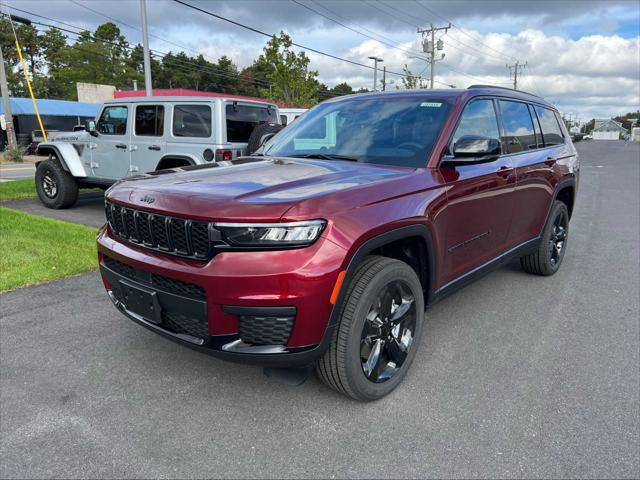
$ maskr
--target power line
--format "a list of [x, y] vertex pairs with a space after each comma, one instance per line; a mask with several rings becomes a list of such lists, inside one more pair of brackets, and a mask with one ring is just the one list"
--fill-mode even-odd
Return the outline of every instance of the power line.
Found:
[[[484, 57], [491, 57], [503, 61], [504, 59], [480, 50], [473, 46], [463, 42], [457, 38], [453, 37], [446, 37], [450, 40], [463, 46], [465, 48], [462, 48], [456, 45], [452, 44], [450, 46], [466, 55], [481, 59]], [[407, 24], [420, 29], [420, 26], [402, 19], [397, 16], [395, 12], [399, 12], [410, 18], [412, 18], [420, 22], [427, 22], [426, 19], [413, 15], [411, 15], [401, 10], [398, 10], [382, 1], [378, 2], [391, 10], [384, 12], [392, 16], [393, 16]], [[436, 16], [446, 21], [462, 32], [466, 34], [463, 30], [458, 27], [452, 22], [436, 14]], [[422, 5], [418, 3], [420, 7], [427, 8]], [[475, 54], [471, 52], [478, 52], [479, 56]], [[474, 39], [475, 42], [480, 43], [477, 39]], [[506, 58], [511, 58], [506, 56], [502, 55]], [[417, 0], [413, 0], [415, 1], [417, 4]]]
[[475, 42], [477, 42], [485, 46], [486, 48], [491, 50], [506, 58], [515, 60], [515, 57], [504, 53], [490, 46], [474, 37], [463, 29], [444, 17], [443, 17], [433, 10], [427, 7], [423, 4], [417, 0], [413, 0], [415, 3], [426, 11], [434, 15], [439, 18], [452, 24], [454, 28], [458, 29], [462, 33], [467, 36]]
[[[360, 29], [368, 32], [391, 43], [397, 43], [396, 40], [392, 39], [372, 30], [367, 28], [362, 25], [351, 20], [339, 14], [333, 10], [315, 0], [309, 0], [317, 6], [337, 17], [354, 25]], [[405, 50], [406, 52], [418, 55], [423, 54], [417, 50], [410, 49], [412, 50]], [[375, 41], [381, 41], [377, 39], [373, 38]]]
[[[327, 19], [347, 29], [365, 37], [379, 42], [389, 47], [406, 53], [413, 54], [413, 52], [397, 46], [378, 39], [366, 34], [359, 31], [339, 21], [332, 18], [297, 0], [289, 0], [294, 3]], [[421, 59], [426, 61], [426, 58], [420, 57]]]
[[[237, 73], [229, 72], [213, 65], [206, 66], [202, 65], [196, 65], [173, 56], [167, 60], [187, 70], [201, 72], [212, 73], [223, 77], [250, 80], [262, 85], [264, 87], [268, 87], [272, 85], [271, 81]], [[126, 46], [103, 39], [77, 26], [59, 21], [51, 18], [40, 15], [34, 14], [36, 16], [47, 19], [53, 22], [60, 23], [80, 31], [78, 32], [74, 31], [54, 25], [48, 24], [42, 22], [32, 21], [33, 24], [46, 27], [55, 28], [59, 30], [78, 37], [85, 33], [89, 34], [89, 39], [103, 43], [122, 48], [130, 52], [136, 47]], [[82, 48], [75, 43], [70, 47], [84, 52], [105, 58], [110, 59], [110, 56]], [[317, 89], [318, 95], [324, 96], [325, 99], [336, 95], [331, 91], [323, 89]], [[151, 50], [155, 57], [163, 60], [171, 53], [155, 50]], [[32, 14], [32, 12], [22, 11], [23, 13]], [[67, 34], [66, 38], [70, 38]]]

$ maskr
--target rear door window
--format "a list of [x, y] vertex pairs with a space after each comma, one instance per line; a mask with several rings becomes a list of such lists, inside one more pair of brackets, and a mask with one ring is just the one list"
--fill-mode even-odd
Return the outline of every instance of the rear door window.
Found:
[[564, 143], [564, 140], [561, 129], [553, 110], [536, 105], [534, 108], [541, 125], [544, 146], [549, 146], [558, 145]]
[[176, 137], [207, 138], [211, 136], [212, 130], [212, 114], [210, 105], [175, 105], [173, 109], [173, 118], [172, 133]]
[[502, 140], [503, 147], [507, 153], [515, 153], [522, 152], [537, 148], [537, 144], [532, 119], [529, 110], [528, 105], [524, 103], [500, 100], [500, 107], [504, 131], [504, 136]]
[[101, 115], [96, 128], [99, 133], [105, 135], [125, 135], [127, 130], [127, 126], [128, 108], [125, 106], [109, 106], [104, 108]]
[[160, 105], [141, 105], [136, 106], [135, 115], [135, 135], [140, 136], [163, 136], [164, 120], [164, 107]]
[[249, 141], [249, 138], [254, 128], [261, 123], [277, 123], [276, 109], [259, 106], [240, 105], [228, 104], [226, 108], [227, 141], [245, 143]]

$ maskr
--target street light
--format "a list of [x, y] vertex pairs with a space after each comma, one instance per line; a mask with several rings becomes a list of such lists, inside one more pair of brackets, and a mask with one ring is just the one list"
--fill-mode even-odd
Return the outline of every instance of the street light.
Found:
[[375, 56], [370, 56], [369, 59], [374, 60], [374, 81], [373, 86], [374, 84], [373, 92], [377, 91], [377, 65], [378, 63], [382, 63], [384, 60]]

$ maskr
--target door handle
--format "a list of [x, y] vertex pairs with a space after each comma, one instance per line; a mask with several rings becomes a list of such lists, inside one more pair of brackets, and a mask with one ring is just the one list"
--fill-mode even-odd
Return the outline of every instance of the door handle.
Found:
[[121, 149], [125, 149], [127, 148], [126, 144], [117, 144], [116, 143], [115, 148]]
[[547, 166], [552, 166], [556, 163], [557, 159], [557, 158], [552, 156], [548, 156], [544, 162]]
[[511, 175], [513, 170], [511, 167], [505, 166], [501, 166], [497, 172], [495, 173], [499, 176], [503, 178], [507, 178]]
[[161, 147], [157, 145], [152, 145], [148, 146], [149, 151], [150, 150], [159, 151], [161, 150]]

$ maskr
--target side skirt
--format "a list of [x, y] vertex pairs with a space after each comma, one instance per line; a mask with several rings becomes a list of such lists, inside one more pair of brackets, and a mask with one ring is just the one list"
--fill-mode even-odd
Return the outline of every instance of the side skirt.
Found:
[[472, 270], [449, 282], [433, 293], [429, 306], [437, 302], [503, 265], [514, 259], [531, 253], [537, 249], [542, 237], [536, 237], [513, 248], [484, 264], [479, 266]]

